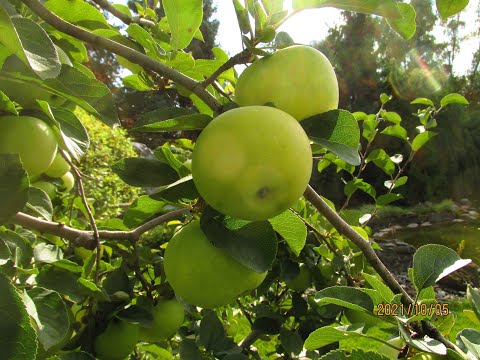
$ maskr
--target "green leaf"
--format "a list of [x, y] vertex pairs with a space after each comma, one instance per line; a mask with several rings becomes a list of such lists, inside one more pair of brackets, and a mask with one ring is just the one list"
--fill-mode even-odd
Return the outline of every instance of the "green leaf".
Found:
[[237, 261], [250, 269], [259, 273], [262, 273], [270, 269], [276, 256], [278, 244], [276, 236], [271, 224], [267, 221], [259, 221], [251, 222], [233, 218], [221, 214], [209, 207], [207, 207], [200, 220], [202, 230], [213, 244], [217, 247], [221, 248], [225, 251]]
[[446, 20], [449, 17], [455, 15], [463, 10], [468, 5], [469, 1], [470, 0], [436, 0], [436, 4], [438, 12], [439, 13], [442, 20]]
[[63, 259], [63, 253], [59, 247], [51, 244], [42, 243], [38, 243], [33, 249], [33, 253], [36, 263], [52, 263], [57, 261]]
[[196, 188], [191, 175], [184, 177], [177, 181], [162, 188], [157, 192], [149, 196], [152, 198], [158, 200], [165, 200], [173, 203], [178, 202], [187, 202], [196, 199], [200, 196]]
[[81, 122], [75, 114], [69, 110], [64, 108], [50, 108], [55, 119], [59, 124], [61, 132], [61, 137], [65, 146], [68, 150], [68, 153], [78, 160], [86, 154], [90, 144], [90, 140], [87, 131]]
[[397, 2], [394, 0], [365, 0], [361, 1], [343, 0], [292, 0], [292, 6], [294, 10], [300, 10], [308, 8], [334, 7], [342, 10], [358, 12], [377, 15], [385, 17], [399, 18], [401, 15], [397, 7]]
[[27, 209], [32, 210], [35, 215], [39, 215], [48, 221], [52, 221], [52, 217], [53, 209], [51, 201], [48, 195], [42, 190], [36, 188], [30, 187], [28, 193], [28, 198]]
[[389, 287], [383, 283], [380, 279], [375, 276], [366, 273], [362, 273], [362, 274], [364, 278], [371, 287], [376, 290], [381, 297], [385, 303], [390, 303], [393, 298], [395, 295]]
[[38, 287], [36, 287], [26, 293], [33, 303], [33, 309], [29, 310], [30, 315], [34, 318], [37, 323], [39, 329], [38, 334], [39, 341], [45, 350], [47, 350], [60, 343], [68, 336], [69, 329], [71, 325], [69, 319], [67, 307], [61, 296], [56, 292]]
[[431, 139], [435, 136], [437, 135], [437, 133], [430, 131], [424, 131], [417, 135], [416, 136], [413, 140], [411, 146], [413, 151], [417, 151], [422, 147]]
[[333, 110], [302, 120], [300, 123], [312, 141], [326, 148], [350, 164], [357, 166], [360, 164], [360, 158], [358, 153], [358, 149], [360, 138], [360, 130], [357, 121], [353, 115], [347, 111], [343, 110]]
[[474, 329], [466, 328], [457, 333], [456, 338], [457, 345], [470, 356], [471, 359], [480, 358], [480, 331]]
[[138, 91], [150, 91], [154, 89], [154, 84], [149, 77], [142, 73], [140, 73], [140, 75], [135, 74], [129, 75], [123, 78], [122, 81], [124, 86]]
[[249, 17], [247, 9], [244, 8], [239, 0], [233, 0], [233, 2], [237, 18], [238, 23], [241, 31], [243, 34], [247, 34], [250, 30], [250, 26]]
[[0, 154], [0, 199], [2, 199], [2, 206], [0, 206], [0, 225], [6, 223], [11, 217], [24, 208], [28, 200], [29, 182], [26, 171], [22, 167], [19, 156], [12, 154]]
[[363, 326], [361, 326], [358, 324], [353, 324], [355, 325], [335, 327], [331, 326], [325, 326], [318, 329], [309, 334], [308, 338], [305, 340], [304, 347], [308, 350], [314, 350], [341, 340], [350, 339], [348, 338], [365, 337], [362, 333]]
[[455, 324], [456, 320], [456, 316], [452, 313], [449, 314], [445, 316], [437, 317], [436, 321], [434, 323], [435, 326], [438, 330], [443, 336], [448, 336], [453, 328]]
[[282, 329], [279, 336], [279, 339], [283, 347], [287, 353], [294, 359], [296, 355], [300, 354], [303, 349], [303, 341], [301, 337], [297, 331]]
[[412, 5], [398, 1], [397, 5], [399, 10], [401, 14], [401, 18], [386, 18], [387, 22], [391, 28], [399, 34], [406, 40], [412, 38], [416, 31], [416, 23], [415, 21], [416, 17], [416, 13]]
[[408, 136], [407, 133], [406, 129], [399, 125], [392, 125], [394, 126], [389, 126], [384, 129], [381, 133], [387, 135], [399, 138], [406, 141]]
[[294, 44], [294, 40], [291, 37], [287, 32], [281, 31], [282, 32], [278, 32], [275, 38], [275, 45], [278, 47], [288, 46], [289, 45]]
[[184, 338], [181, 342], [179, 351], [181, 360], [182, 359], [189, 360], [202, 360], [202, 354], [198, 348], [194, 340], [188, 338]]
[[411, 104], [418, 104], [422, 105], [431, 106], [433, 107], [434, 105], [433, 101], [427, 98], [418, 98], [412, 101], [411, 100]]
[[322, 356], [319, 360], [390, 360], [390, 358], [382, 354], [372, 351], [367, 351], [359, 349], [354, 349], [350, 352], [346, 352], [339, 349], [333, 350], [328, 352], [327, 354]]
[[[154, 110], [146, 113], [140, 116], [136, 123], [137, 127], [142, 127], [148, 125], [158, 123], [163, 121], [177, 118], [181, 117], [185, 115], [191, 115], [196, 113], [191, 109], [179, 107], [161, 107]], [[136, 128], [132, 129], [136, 131]]]
[[76, 351], [74, 352], [63, 352], [58, 354], [57, 357], [61, 360], [96, 360], [93, 356], [88, 353], [81, 351]]
[[[393, 180], [387, 180], [384, 182], [384, 186], [389, 189], [393, 189], [397, 188], [406, 184], [408, 180], [408, 178], [407, 176], [403, 176], [399, 178], [394, 183]], [[393, 188], [392, 186], [393, 184]]]
[[375, 199], [376, 197], [376, 191], [374, 187], [370, 184], [366, 182], [361, 179], [355, 179], [346, 183], [344, 188], [344, 192], [347, 197], [354, 193], [357, 189], [361, 190]]
[[[4, 92], [0, 91], [0, 110], [16, 115], [18, 115], [18, 112], [14, 104]], [[1, 68], [1, 64], [0, 66]]]
[[148, 196], [147, 194], [136, 199], [133, 203], [127, 210], [125, 214], [123, 219], [124, 223], [127, 227], [131, 228], [135, 227], [139, 225], [150, 218], [162, 212], [162, 211], [165, 206], [165, 202], [156, 200]]
[[373, 162], [378, 167], [382, 170], [388, 175], [392, 175], [395, 171], [396, 167], [395, 163], [391, 160], [390, 156], [382, 149], [377, 149], [372, 151], [371, 151], [367, 157], [366, 162]]
[[441, 279], [449, 274], [470, 263], [470, 259], [462, 260], [455, 251], [445, 246], [436, 244], [428, 244], [419, 248], [414, 255], [413, 260], [413, 281], [417, 291], [419, 291], [434, 284]]
[[450, 104], [456, 104], [469, 105], [469, 103], [467, 99], [463, 96], [459, 94], [453, 93], [447, 95], [441, 99], [440, 104], [442, 107], [446, 106]]
[[173, 183], [179, 179], [178, 175], [175, 170], [165, 163], [154, 159], [136, 158], [126, 158], [117, 162], [112, 165], [112, 170], [125, 182], [130, 185], [140, 187], [152, 187], [165, 185]]
[[332, 287], [325, 288], [317, 292], [315, 299], [316, 302], [322, 304], [326, 303], [329, 304], [333, 304], [360, 311], [367, 311], [372, 312], [374, 307], [372, 300], [369, 295], [356, 288], [344, 286], [334, 286]]
[[170, 44], [174, 50], [183, 49], [189, 45], [194, 35], [199, 28], [201, 24], [203, 16], [203, 11], [202, 0], [162, 0], [163, 5], [171, 33], [171, 39]]
[[274, 230], [282, 236], [285, 240], [290, 248], [297, 257], [305, 246], [307, 234], [307, 230], [306, 226], [302, 220], [290, 210], [288, 210], [275, 217], [268, 220], [272, 226]]
[[82, 0], [49, 0], [43, 5], [64, 20], [79, 26], [92, 30], [105, 28], [106, 29], [110, 28], [105, 18], [97, 8]]
[[9, 360], [35, 360], [37, 353], [37, 335], [30, 322], [29, 316], [26, 310], [25, 305], [18, 294], [16, 289], [6, 276], [0, 273], [0, 309], [0, 314], [2, 321], [0, 321], [0, 346], [2, 353], [2, 359]]
[[466, 295], [467, 299], [470, 303], [479, 320], [480, 320], [480, 290], [478, 289], [473, 288], [471, 285], [467, 285], [467, 291]]
[[193, 114], [185, 115], [175, 118], [166, 120], [134, 128], [132, 131], [147, 132], [162, 132], [179, 131], [196, 130], [200, 130], [207, 126], [213, 118], [208, 115], [195, 113], [197, 114]]
[[404, 197], [400, 194], [390, 193], [379, 196], [380, 197], [376, 198], [376, 204], [379, 208], [398, 200], [402, 199]]
[[26, 268], [30, 267], [30, 264], [33, 253], [31, 245], [28, 240], [23, 237], [17, 233], [10, 230], [0, 231], [0, 238], [7, 246], [12, 254], [15, 267], [19, 267]]
[[80, 277], [79, 273], [74, 273], [49, 264], [42, 267], [36, 278], [37, 284], [42, 287], [53, 290], [63, 295], [67, 295], [73, 302], [81, 302], [88, 293], [79, 285], [78, 281]]
[[211, 310], [208, 310], [201, 320], [200, 325], [199, 338], [200, 336], [200, 343], [205, 347], [207, 351], [211, 351], [218, 352], [226, 349], [225, 347], [227, 338], [222, 323], [215, 312]]
[[383, 119], [396, 125], [400, 124], [402, 120], [401, 116], [398, 113], [394, 112], [383, 111], [381, 115], [382, 115]]
[[380, 96], [380, 100], [382, 105], [384, 105], [392, 99], [392, 96], [387, 95], [386, 93], [382, 93]]
[[160, 59], [166, 53], [158, 44], [153, 38], [151, 34], [146, 30], [137, 24], [133, 23], [134, 24], [130, 24], [126, 30], [127, 33], [142, 46], [145, 50], [146, 55], [156, 59]]

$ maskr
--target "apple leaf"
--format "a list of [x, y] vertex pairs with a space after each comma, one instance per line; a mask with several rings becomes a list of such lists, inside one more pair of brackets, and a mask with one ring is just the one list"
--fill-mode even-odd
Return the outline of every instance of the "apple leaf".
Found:
[[32, 301], [32, 306], [28, 306], [29, 314], [36, 320], [39, 329], [38, 334], [39, 341], [45, 350], [47, 350], [65, 340], [68, 335], [68, 331], [71, 325], [69, 319], [66, 305], [61, 296], [57, 292], [39, 287], [35, 287], [27, 292], [29, 300]]
[[304, 247], [306, 242], [307, 232], [306, 226], [302, 220], [290, 210], [288, 210], [275, 217], [268, 220], [272, 226], [274, 230], [282, 236], [285, 240], [290, 248], [297, 257]]
[[204, 114], [190, 114], [171, 119], [166, 120], [134, 128], [133, 131], [146, 132], [162, 132], [194, 130], [200, 130], [204, 128], [212, 120], [211, 116]]
[[450, 104], [456, 104], [469, 105], [469, 103], [467, 99], [463, 96], [459, 94], [453, 93], [451, 93], [442, 98], [440, 104], [442, 107], [446, 106]]
[[353, 115], [347, 111], [343, 110], [332, 110], [325, 113], [313, 116], [299, 122], [307, 134], [312, 141], [324, 147], [350, 164], [357, 166], [360, 164], [360, 158], [358, 152], [358, 148], [360, 140], [360, 130], [357, 121]]
[[379, 207], [379, 208], [398, 200], [402, 199], [404, 197], [400, 194], [393, 193], [389, 193], [380, 196], [376, 198], [376, 206]]
[[105, 28], [106, 29], [110, 28], [110, 26], [100, 11], [92, 5], [82, 0], [49, 0], [43, 5], [48, 9], [64, 20], [79, 26], [92, 30]]
[[365, 280], [373, 289], [377, 291], [381, 298], [384, 303], [388, 303], [392, 300], [395, 295], [389, 287], [383, 283], [380, 279], [375, 276], [371, 275], [367, 273], [362, 273], [363, 276]]
[[300, 10], [308, 8], [334, 7], [343, 10], [371, 14], [384, 17], [387, 21], [391, 28], [407, 40], [412, 37], [416, 29], [414, 8], [410, 5], [392, 0], [361, 0], [363, 1], [353, 0], [292, 0], [292, 6], [294, 10]]
[[174, 203], [182, 201], [190, 201], [195, 199], [200, 196], [196, 188], [191, 175], [187, 175], [189, 176], [184, 177], [177, 181], [162, 188], [157, 192], [149, 196], [153, 199], [160, 200], [165, 200]]
[[471, 306], [473, 310], [476, 314], [478, 318], [479, 321], [480, 319], [480, 290], [474, 288], [470, 285], [467, 286], [467, 291], [466, 296], [471, 305]]
[[250, 269], [259, 273], [262, 273], [270, 269], [277, 253], [278, 244], [275, 232], [268, 221], [257, 221], [253, 222], [232, 218], [224, 215], [209, 207], [207, 207], [200, 220], [202, 230], [210, 241], [217, 247], [221, 248], [237, 261]]
[[171, 34], [171, 39], [170, 44], [174, 50], [183, 49], [188, 46], [202, 23], [203, 11], [202, 0], [162, 0], [162, 2], [168, 22]]
[[340, 327], [326, 326], [322, 327], [310, 333], [304, 344], [305, 349], [310, 350], [314, 350], [327, 345], [343, 340], [350, 338], [361, 337], [367, 337], [362, 334], [363, 326], [364, 325], [360, 326], [360, 324], [356, 324], [348, 326], [338, 326]]
[[127, 227], [132, 228], [137, 226], [146, 220], [157, 214], [161, 213], [166, 204], [162, 201], [159, 201], [148, 196], [149, 195], [145, 195], [138, 198], [130, 205], [125, 214], [123, 220], [124, 223]]
[[191, 339], [187, 338], [183, 338], [180, 344], [180, 350], [179, 348], [180, 357], [181, 359], [196, 360], [202, 360], [202, 354], [198, 348], [195, 341]]
[[436, 0], [436, 6], [442, 20], [446, 20], [447, 18], [452, 16], [455, 15], [460, 12], [468, 5], [469, 1], [470, 0]]
[[0, 91], [0, 110], [16, 115], [18, 115], [18, 112], [14, 104], [4, 92]]
[[373, 302], [369, 295], [360, 290], [359, 289], [345, 286], [333, 286], [318, 291], [315, 297], [315, 302], [322, 304], [333, 304], [360, 311], [367, 311], [372, 312], [374, 307]]
[[87, 294], [88, 295], [87, 291], [79, 284], [80, 274], [76, 273], [48, 264], [43, 266], [36, 278], [37, 284], [42, 287], [53, 290], [63, 295], [67, 295], [73, 302], [82, 302]]
[[72, 352], [66, 352], [58, 353], [55, 358], [52, 358], [52, 360], [96, 360], [93, 356], [86, 352], [80, 351], [76, 351]]
[[16, 267], [23, 268], [28, 268], [30, 265], [31, 259], [33, 255], [33, 251], [31, 245], [27, 239], [17, 233], [10, 230], [6, 230], [4, 231], [0, 231], [0, 240], [3, 240], [13, 256], [13, 260]]
[[166, 163], [154, 159], [136, 158], [125, 158], [113, 164], [112, 169], [124, 182], [130, 185], [140, 187], [153, 187], [167, 185], [176, 182], [179, 178], [177, 172]]
[[480, 331], [473, 329], [467, 328], [460, 331], [456, 336], [456, 340], [457, 344], [460, 348], [474, 359], [480, 358]]
[[414, 255], [413, 260], [413, 282], [418, 292], [419, 291], [432, 285], [449, 274], [470, 263], [471, 259], [461, 259], [455, 251], [445, 246], [436, 244], [428, 244], [419, 248]]
[[204, 314], [200, 324], [200, 333], [199, 331], [200, 343], [205, 346], [206, 351], [212, 351], [216, 353], [226, 350], [230, 349], [235, 346], [235, 344], [232, 339], [228, 339], [227, 337], [222, 323], [218, 317], [215, 311], [209, 310]]
[[373, 351], [367, 351], [359, 349], [354, 349], [350, 352], [345, 352], [339, 349], [333, 350], [322, 356], [320, 360], [388, 360], [390, 359], [386, 356]]
[[32, 212], [36, 215], [39, 215], [48, 221], [52, 221], [53, 206], [49, 197], [43, 190], [32, 187], [30, 187], [28, 194], [28, 202], [26, 206], [27, 208], [25, 212]]
[[0, 323], [0, 347], [2, 350], [2, 359], [9, 360], [35, 360], [38, 346], [36, 333], [31, 324], [30, 319], [25, 306], [15, 287], [6, 276], [0, 273], [0, 306], [0, 315], [2, 320]]
[[2, 199], [2, 206], [0, 206], [0, 225], [6, 223], [11, 217], [24, 208], [28, 200], [29, 182], [26, 171], [22, 167], [19, 156], [12, 154], [0, 154], [0, 199]]

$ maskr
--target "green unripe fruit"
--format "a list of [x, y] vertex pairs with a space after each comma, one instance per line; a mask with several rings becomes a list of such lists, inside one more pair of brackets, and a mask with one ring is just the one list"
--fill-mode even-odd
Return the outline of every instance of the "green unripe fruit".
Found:
[[234, 101], [241, 106], [262, 105], [273, 103], [275, 107], [288, 113], [299, 121], [314, 115], [338, 108], [339, 92], [337, 79], [333, 68], [328, 59], [319, 51], [309, 46], [297, 45], [280, 50], [255, 62], [241, 74], [236, 85]]
[[300, 266], [300, 270], [296, 277], [291, 280], [286, 282], [287, 287], [297, 292], [301, 292], [305, 290], [310, 286], [311, 282], [311, 276], [309, 271], [305, 264], [301, 264]]
[[63, 187], [64, 187], [66, 191], [70, 191], [73, 188], [75, 181], [73, 174], [70, 172], [68, 172], [61, 176], [61, 179], [63, 183]]
[[147, 342], [156, 342], [161, 340], [170, 338], [175, 334], [182, 324], [184, 320], [184, 307], [177, 300], [174, 299], [170, 300], [162, 300], [152, 309], [153, 321], [153, 325], [149, 328], [140, 328], [140, 340]]
[[193, 221], [181, 229], [169, 242], [165, 252], [164, 261], [164, 266], [167, 279], [176, 294], [192, 305], [207, 308], [213, 308], [229, 304], [246, 291], [257, 288], [264, 279], [267, 273], [258, 273], [237, 262], [225, 252], [211, 243], [201, 229], [199, 221]]
[[139, 326], [120, 320], [112, 320], [108, 325], [104, 332], [103, 332], [95, 338], [94, 347], [97, 358], [101, 360], [124, 360], [134, 349], [138, 341], [139, 333]]
[[285, 211], [301, 197], [307, 187], [312, 168], [312, 154], [309, 140], [303, 129], [295, 119], [283, 111], [268, 106], [248, 106], [227, 111], [210, 122], [200, 135], [194, 148], [192, 160], [192, 176], [198, 191], [208, 204], [221, 213], [245, 220], [264, 220], [275, 216]]
[[23, 166], [31, 178], [39, 175], [48, 169], [55, 157], [57, 150], [57, 142], [53, 130], [44, 122], [36, 118], [25, 116], [4, 116], [0, 118], [0, 153], [19, 154]]
[[56, 187], [53, 183], [45, 181], [36, 181], [38, 182], [34, 182], [31, 186], [42, 190], [48, 195], [51, 200], [55, 199], [57, 195], [56, 191]]
[[[61, 177], [61, 176], [65, 174], [70, 170], [70, 166], [67, 161], [63, 158], [59, 151], [57, 153], [52, 163], [45, 173], [47, 175], [53, 178]], [[70, 158], [68, 154], [66, 155]]]

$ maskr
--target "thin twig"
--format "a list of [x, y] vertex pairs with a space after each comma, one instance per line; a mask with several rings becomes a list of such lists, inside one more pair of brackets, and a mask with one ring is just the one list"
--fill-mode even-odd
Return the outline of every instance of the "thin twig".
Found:
[[240, 347], [241, 347], [244, 349], [249, 350], [251, 345], [263, 334], [260, 330], [252, 330], [248, 336], [240, 343]]
[[215, 71], [210, 77], [206, 79], [201, 83], [204, 88], [213, 83], [217, 78], [220, 75], [224, 72], [235, 66], [235, 65], [244, 64], [250, 61], [252, 56], [252, 52], [248, 49], [244, 49], [244, 50], [230, 58]]
[[149, 28], [153, 28], [156, 26], [156, 22], [139, 17], [132, 17], [125, 13], [119, 10], [112, 4], [107, 0], [93, 0], [97, 5], [107, 11], [127, 25], [134, 23], [136, 23], [142, 26]]
[[178, 71], [150, 57], [124, 45], [114, 41], [92, 33], [86, 30], [76, 26], [62, 19], [50, 11], [37, 0], [22, 0], [23, 3], [47, 23], [56, 29], [75, 38], [92, 44], [92, 46], [111, 51], [111, 52], [121, 56], [130, 61], [141, 66], [146, 69], [149, 69], [178, 83], [194, 93], [214, 111], [219, 110], [222, 106], [220, 102], [203, 87], [202, 84]]
[[[81, 246], [92, 249], [94, 248], [93, 237], [93, 231], [88, 231], [80, 230], [73, 228], [61, 223], [50, 222], [19, 212], [11, 218], [12, 223], [34, 230], [44, 233], [56, 235], [66, 239], [74, 243], [74, 245]], [[189, 209], [183, 208], [159, 216], [149, 221], [130, 231], [113, 231], [99, 230], [98, 233], [99, 238], [105, 240], [121, 240], [136, 241], [142, 234], [163, 223], [180, 218], [189, 213]]]
[[249, 313], [248, 313], [243, 305], [239, 299], [237, 299], [237, 303], [239, 306], [243, 314], [247, 320], [250, 324], [252, 326], [253, 326], [253, 322], [251, 317]]

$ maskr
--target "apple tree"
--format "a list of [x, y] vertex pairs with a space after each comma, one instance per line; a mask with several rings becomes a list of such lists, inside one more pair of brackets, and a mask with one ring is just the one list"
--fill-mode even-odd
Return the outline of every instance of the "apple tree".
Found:
[[[392, 0], [293, 0], [291, 10], [280, 0], [232, 0], [245, 49], [230, 58], [219, 46], [212, 49], [215, 59], [195, 59], [185, 50], [194, 38], [201, 40], [202, 0], [171, 0], [135, 2], [136, 15], [124, 4], [98, 0], [0, 0], [0, 251], [0, 348], [4, 360], [226, 359], [270, 358], [347, 359], [439, 358], [468, 359], [480, 357], [480, 331], [471, 328], [452, 335], [455, 316], [435, 298], [433, 286], [439, 279], [471, 262], [447, 247], [432, 244], [417, 249], [409, 275], [415, 289], [408, 293], [376, 255], [381, 246], [372, 239], [368, 223], [380, 208], [401, 198], [396, 189], [407, 183], [406, 169], [420, 149], [435, 135], [438, 114], [451, 104], [469, 105], [461, 94], [448, 94], [438, 104], [425, 97], [412, 101], [419, 108], [414, 116], [387, 111], [392, 96], [378, 93], [380, 106], [375, 115], [338, 109], [338, 85], [332, 65], [320, 51], [294, 43], [288, 34], [277, 30], [283, 22], [301, 10], [329, 7], [381, 16], [405, 40], [415, 33], [415, 9], [409, 4]], [[159, 108], [144, 115], [132, 132], [201, 134], [171, 141], [154, 150], [154, 158], [125, 157], [111, 167], [128, 186], [157, 189], [152, 193], [139, 196], [118, 218], [97, 219], [77, 165], [89, 147], [89, 136], [82, 123], [81, 108], [111, 128], [120, 124], [111, 92], [83, 63], [88, 61], [86, 45], [110, 52], [130, 74], [123, 77], [123, 85], [138, 91], [173, 89], [194, 103], [194, 109], [178, 105]], [[308, 184], [313, 170], [321, 172], [330, 166], [345, 174], [345, 203], [337, 209], [324, 193]], [[376, 207], [373, 213], [345, 222], [343, 211], [357, 191], [371, 196]], [[463, 11], [469, 0], [436, 0], [437, 13], [444, 19]], [[372, 144], [381, 136], [395, 137], [405, 143], [406, 154], [390, 154]], [[362, 178], [366, 167], [378, 167], [385, 175], [385, 187], [378, 190]], [[472, 318], [480, 318], [480, 292], [469, 287]], [[345, 349], [343, 341], [368, 342], [368, 348]], [[54, 210], [60, 200], [72, 198], [70, 209], [63, 205], [63, 215]], [[402, 121], [417, 121], [416, 133], [409, 134]], [[240, 76], [233, 68], [241, 63], [249, 66]], [[386, 336], [368, 332], [382, 324]], [[119, 27], [106, 20], [114, 17]]]

